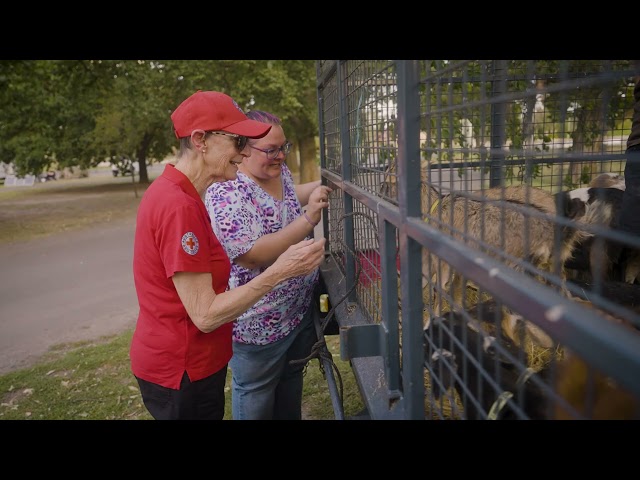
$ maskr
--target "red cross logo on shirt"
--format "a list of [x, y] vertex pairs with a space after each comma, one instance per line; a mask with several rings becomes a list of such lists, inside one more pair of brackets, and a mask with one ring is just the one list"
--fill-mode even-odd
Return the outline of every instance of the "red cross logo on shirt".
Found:
[[182, 237], [181, 241], [182, 247], [185, 252], [190, 255], [195, 255], [198, 251], [199, 247], [199, 243], [197, 238], [193, 232], [186, 232]]

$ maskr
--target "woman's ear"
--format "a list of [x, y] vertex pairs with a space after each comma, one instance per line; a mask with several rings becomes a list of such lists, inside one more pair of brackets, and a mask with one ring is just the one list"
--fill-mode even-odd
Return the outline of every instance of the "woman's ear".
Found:
[[196, 150], [201, 150], [206, 147], [205, 138], [206, 134], [204, 130], [197, 129], [199, 130], [193, 130], [191, 134], [191, 141]]

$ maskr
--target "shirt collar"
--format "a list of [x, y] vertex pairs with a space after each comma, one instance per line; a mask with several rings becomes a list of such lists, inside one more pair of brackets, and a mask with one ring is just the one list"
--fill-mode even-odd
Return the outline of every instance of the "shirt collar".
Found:
[[176, 184], [186, 193], [195, 199], [202, 201], [201, 200], [200, 196], [192, 183], [183, 173], [176, 169], [174, 165], [170, 164], [167, 164], [163, 172], [162, 176], [171, 182]]

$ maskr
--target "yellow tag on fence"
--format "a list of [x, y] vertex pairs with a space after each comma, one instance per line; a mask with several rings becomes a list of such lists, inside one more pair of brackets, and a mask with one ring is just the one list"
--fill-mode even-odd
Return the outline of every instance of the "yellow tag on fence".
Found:
[[321, 294], [319, 303], [320, 307], [320, 312], [325, 313], [329, 312], [329, 301], [328, 294]]

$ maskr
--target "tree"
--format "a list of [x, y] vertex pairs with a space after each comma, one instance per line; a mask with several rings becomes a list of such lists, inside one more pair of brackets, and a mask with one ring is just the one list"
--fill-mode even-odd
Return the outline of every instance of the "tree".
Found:
[[283, 121], [288, 138], [295, 144], [300, 154], [300, 182], [307, 182], [318, 179], [318, 173], [319, 158], [315, 140], [318, 135], [318, 115], [315, 61], [307, 60], [271, 60], [256, 63], [254, 73], [250, 76], [245, 77], [247, 91], [251, 93], [251, 103], [249, 108], [271, 111], [280, 117]]
[[101, 74], [95, 71], [90, 63], [79, 61], [40, 61], [36, 60], [22, 61], [0, 61], [0, 101], [3, 107], [0, 111], [0, 159], [7, 163], [13, 162], [18, 174], [38, 173], [55, 163], [61, 168], [74, 165], [87, 166], [87, 157], [91, 155], [91, 135], [94, 125], [93, 118]]
[[273, 111], [290, 123], [286, 129], [304, 153], [304, 161], [318, 166], [315, 148], [317, 105], [315, 98], [314, 62], [303, 60], [201, 60], [195, 61], [173, 60], [88, 60], [66, 61], [21, 60], [0, 62], [0, 101], [3, 107], [0, 113], [0, 160], [14, 164], [19, 174], [38, 173], [54, 164], [60, 168], [72, 166], [91, 167], [107, 159], [115, 161], [123, 157], [139, 163], [140, 183], [148, 182], [147, 163], [162, 160], [173, 153], [177, 143], [172, 130], [170, 114], [180, 102], [197, 90], [219, 90], [231, 96], [246, 110], [254, 107]]

